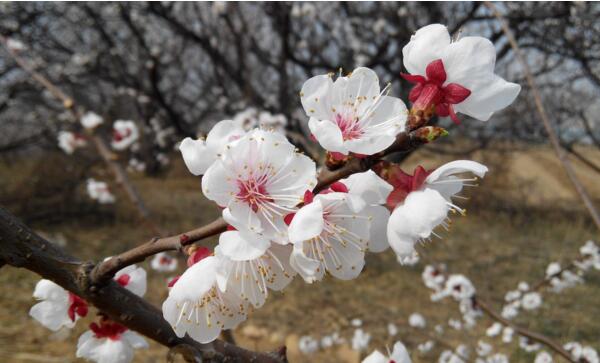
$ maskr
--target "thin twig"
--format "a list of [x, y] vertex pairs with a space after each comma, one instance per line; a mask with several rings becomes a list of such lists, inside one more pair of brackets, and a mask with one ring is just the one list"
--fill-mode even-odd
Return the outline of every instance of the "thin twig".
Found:
[[[89, 136], [98, 153], [111, 170], [113, 174], [116, 184], [122, 187], [128, 197], [135, 207], [140, 216], [147, 224], [155, 234], [163, 234], [162, 230], [151, 220], [149, 211], [139, 193], [129, 179], [126, 172], [121, 165], [115, 159], [114, 155], [104, 140], [97, 135], [89, 132]], [[76, 120], [80, 120], [83, 114], [82, 109], [76, 106], [73, 99], [65, 93], [44, 76], [38, 72], [13, 50], [7, 44], [7, 38], [0, 34], [0, 41], [13, 60], [27, 73], [36, 81], [49, 91], [55, 98], [61, 102], [65, 109], [69, 111]]]
[[533, 95], [536, 107], [555, 152], [565, 171], [590, 214], [598, 229], [600, 229], [600, 214], [594, 205], [585, 188], [582, 184], [574, 171], [569, 159], [562, 148], [558, 137], [550, 122], [543, 105], [541, 96], [529, 66], [523, 55], [517, 42], [504, 17], [497, 9], [493, 3], [486, 1], [485, 4], [494, 14], [500, 23], [503, 30], [517, 58], [521, 64], [525, 73], [527, 81]]
[[474, 304], [493, 320], [510, 327], [520, 335], [542, 344], [546, 346], [562, 356], [570, 362], [575, 363], [569, 352], [565, 350], [562, 346], [543, 335], [519, 326], [509, 320], [504, 318], [490, 307], [486, 302], [479, 297], [475, 296], [474, 299]]
[[161, 311], [142, 298], [125, 289], [113, 281], [102, 286], [95, 285], [90, 279], [91, 264], [83, 262], [68, 254], [59, 247], [45, 240], [6, 211], [0, 207], [0, 259], [15, 267], [24, 268], [56, 283], [67, 290], [81, 297], [114, 320], [146, 336], [167, 347], [188, 346], [197, 351], [203, 358], [218, 361], [286, 363], [285, 349], [270, 353], [253, 352], [220, 340], [207, 344], [200, 344], [188, 336], [181, 338], [176, 335], [171, 326], [163, 317]]
[[[222, 218], [218, 218], [212, 222], [202, 227], [180, 234], [163, 238], [156, 238], [98, 264], [91, 275], [92, 281], [98, 284], [109, 281], [117, 271], [134, 263], [140, 262], [151, 256], [163, 251], [177, 250], [206, 238], [225, 232], [228, 224]], [[392, 153], [409, 151], [425, 143], [425, 141], [416, 137], [414, 132], [409, 134], [403, 132], [397, 136], [396, 142], [383, 152], [366, 158], [352, 158], [342, 167], [334, 171], [324, 170], [319, 174], [317, 186], [312, 190], [316, 193], [326, 188], [332, 183], [356, 173], [363, 172], [370, 169], [381, 158]]]

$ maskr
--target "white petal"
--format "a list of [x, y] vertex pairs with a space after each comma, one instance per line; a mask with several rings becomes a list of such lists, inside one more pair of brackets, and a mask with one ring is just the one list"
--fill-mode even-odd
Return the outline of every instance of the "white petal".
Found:
[[446, 84], [457, 83], [471, 91], [471, 95], [462, 102], [454, 106], [455, 111], [463, 113], [486, 122], [495, 111], [501, 110], [512, 103], [520, 91], [520, 85], [508, 82], [494, 74], [496, 50], [493, 44], [488, 39], [480, 37], [465, 37], [448, 46], [444, 52], [443, 61], [447, 76]]
[[384, 355], [380, 352], [376, 350], [362, 360], [362, 363], [389, 363], [390, 360]]
[[[279, 171], [273, 182], [271, 179], [266, 187], [267, 191], [270, 195], [274, 195], [273, 199], [276, 204], [286, 207], [294, 207], [302, 201], [304, 194], [307, 190], [312, 190], [317, 183], [316, 174], [316, 165], [314, 161], [305, 155], [298, 153], [294, 153], [294, 156], [289, 159], [287, 164]], [[297, 200], [291, 200], [290, 197], [297, 197]], [[277, 196], [284, 196], [287, 198], [282, 198]]]
[[410, 41], [402, 50], [404, 67], [413, 75], [426, 75], [425, 70], [428, 64], [435, 60], [440, 59], [444, 50], [450, 43], [450, 36], [446, 27], [440, 24], [431, 24], [421, 28], [412, 36]]
[[219, 238], [219, 243], [220, 249], [224, 255], [235, 261], [245, 261], [257, 258], [263, 255], [270, 245], [269, 240], [258, 235], [254, 234], [254, 235], [247, 233], [243, 234], [238, 231], [228, 231], [221, 234]]
[[492, 116], [494, 112], [498, 111], [510, 105], [516, 98], [520, 92], [521, 86], [517, 84], [506, 81], [495, 74], [492, 78], [488, 78], [485, 83], [478, 85], [477, 91], [472, 93], [466, 100], [454, 106], [455, 112], [459, 112], [483, 121], [487, 121]]
[[369, 250], [376, 253], [385, 251], [389, 246], [387, 238], [387, 226], [390, 215], [389, 211], [386, 207], [380, 206], [369, 206], [365, 208], [365, 213], [372, 217], [371, 221]]
[[61, 304], [54, 301], [47, 300], [36, 304], [30, 309], [29, 314], [36, 320], [44, 326], [52, 331], [56, 331], [64, 326], [68, 328], [74, 328], [75, 322], [71, 321], [68, 315], [68, 304]]
[[461, 178], [455, 177], [454, 174], [470, 172], [479, 177], [483, 178], [488, 170], [486, 166], [476, 162], [467, 160], [458, 160], [447, 163], [441, 166], [432, 172], [425, 180], [425, 186], [429, 188], [437, 190], [442, 196], [448, 200], [462, 190], [464, 183]]
[[190, 172], [196, 176], [204, 174], [209, 167], [217, 158], [216, 153], [208, 148], [207, 147], [205, 141], [201, 139], [195, 140], [188, 137], [180, 143], [179, 149], [181, 153], [185, 164]]
[[91, 331], [87, 331], [79, 337], [77, 346], [76, 357], [91, 358], [92, 352], [100, 343], [100, 341], [94, 337], [94, 333]]
[[218, 258], [214, 256], [208, 256], [190, 267], [184, 272], [169, 292], [169, 296], [173, 297], [178, 301], [182, 301], [189, 300], [194, 301], [198, 300], [198, 297], [209, 291], [213, 287], [216, 280], [216, 274], [219, 262]]
[[311, 117], [315, 117], [319, 119], [328, 119], [330, 112], [330, 95], [333, 84], [331, 77], [327, 75], [320, 75], [311, 78], [305, 82], [301, 90], [301, 102], [307, 116]]
[[392, 353], [390, 357], [390, 360], [392, 360], [396, 363], [411, 363], [411, 359], [406, 348], [403, 344], [403, 343], [399, 341], [394, 344], [394, 345]]
[[339, 127], [333, 122], [326, 119], [321, 121], [315, 118], [311, 118], [308, 125], [311, 132], [323, 148], [328, 151], [339, 152], [345, 155], [349, 153], [344, 144], [342, 133]]
[[324, 274], [324, 270], [319, 268], [321, 264], [318, 260], [311, 259], [304, 254], [301, 244], [295, 244], [290, 257], [290, 265], [297, 273], [301, 275], [305, 282], [310, 283], [320, 280]]
[[416, 191], [409, 194], [402, 205], [398, 206], [392, 213], [389, 219], [387, 229], [388, 242], [399, 257], [404, 257], [411, 256], [414, 252], [414, 243], [420, 239], [428, 238], [435, 227], [442, 223], [446, 217], [449, 209], [447, 202], [440, 193], [432, 189], [427, 189], [420, 191]]
[[340, 180], [348, 189], [349, 193], [360, 196], [367, 204], [382, 204], [386, 203], [387, 198], [393, 189], [393, 186], [388, 183], [377, 175], [371, 169], [366, 172], [353, 174], [346, 179]]
[[47, 279], [43, 279], [38, 282], [34, 290], [33, 297], [39, 299], [68, 302], [68, 292], [60, 286], [52, 281]]
[[148, 348], [148, 344], [146, 340], [139, 334], [130, 330], [127, 330], [126, 332], [121, 335], [121, 338], [127, 341], [133, 348], [137, 349]]
[[334, 84], [332, 92], [332, 105], [339, 109], [343, 109], [344, 103], [352, 103], [357, 110], [357, 115], [362, 115], [366, 110], [370, 108], [380, 92], [379, 80], [377, 74], [371, 69], [364, 67], [358, 67], [347, 77], [339, 77]]
[[302, 207], [295, 215], [289, 226], [288, 232], [289, 238], [292, 243], [298, 243], [309, 240], [317, 236], [322, 232], [324, 223], [323, 216], [323, 206], [319, 200], [316, 200], [311, 203]]
[[239, 190], [232, 179], [230, 174], [234, 171], [227, 170], [221, 161], [218, 160], [212, 164], [205, 173], [202, 179], [202, 189], [205, 196], [209, 199], [214, 201], [220, 206], [225, 207], [229, 204], [230, 200], [234, 199], [234, 196]]
[[133, 359], [134, 353], [133, 349], [130, 345], [126, 343], [121, 340], [114, 341], [110, 339], [102, 339], [105, 341], [92, 350], [93, 359], [98, 363], [130, 363]]
[[425, 180], [425, 184], [431, 184], [448, 176], [460, 173], [470, 172], [481, 178], [483, 178], [488, 170], [486, 166], [477, 162], [468, 160], [457, 160], [450, 162], [443, 165], [434, 170]]
[[262, 231], [261, 221], [257, 215], [247, 203], [235, 201], [229, 205], [229, 207], [223, 210], [222, 215], [226, 222], [238, 230], [243, 231], [247, 231], [255, 233], [261, 233]]
[[[342, 193], [345, 197], [346, 202], [351, 210], [355, 213], [358, 213], [363, 210], [366, 206], [366, 202], [359, 196], [354, 194], [348, 193]], [[332, 194], [334, 193], [330, 193], [328, 194]]]
[[143, 296], [147, 289], [147, 276], [146, 271], [142, 268], [135, 265], [131, 265], [115, 273], [114, 279], [118, 279], [122, 275], [127, 274], [130, 278], [128, 283], [124, 286], [126, 289], [139, 296]]
[[215, 150], [217, 152], [221, 152], [225, 149], [225, 145], [242, 137], [246, 133], [239, 123], [235, 122], [231, 120], [222, 120], [214, 125], [208, 134], [206, 140], [206, 144], [211, 150]]

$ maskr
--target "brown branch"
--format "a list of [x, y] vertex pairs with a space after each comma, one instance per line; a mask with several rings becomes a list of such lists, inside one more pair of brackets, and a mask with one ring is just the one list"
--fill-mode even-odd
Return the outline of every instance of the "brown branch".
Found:
[[503, 16], [497, 9], [493, 3], [486, 1], [485, 4], [493, 13], [500, 23], [503, 30], [508, 40], [524, 70], [531, 92], [534, 98], [536, 108], [556, 154], [566, 173], [583, 202], [597, 227], [600, 229], [600, 214], [594, 205], [585, 188], [581, 183], [574, 170], [567, 156], [561, 146], [558, 136], [553, 128], [543, 105], [541, 96], [529, 66], [523, 55], [517, 42], [509, 26]]
[[[150, 220], [150, 213], [134, 185], [130, 181], [125, 171], [115, 158], [109, 147], [103, 139], [97, 135], [90, 133], [89, 137], [92, 141], [98, 153], [111, 170], [114, 176], [117, 185], [122, 187], [129, 199], [134, 205], [140, 216], [156, 234], [162, 234], [162, 230]], [[12, 49], [7, 44], [7, 38], [0, 34], [0, 41], [9, 54], [16, 63], [35, 80], [48, 90], [55, 98], [62, 102], [62, 104], [73, 116], [76, 120], [80, 120], [83, 114], [82, 110], [75, 106], [74, 100], [66, 94], [40, 73], [33, 68]]]
[[186, 347], [195, 351], [204, 358], [211, 358], [218, 361], [281, 363], [287, 362], [285, 348], [273, 353], [253, 352], [219, 340], [206, 344], [201, 344], [188, 337], [180, 338], [176, 336], [171, 326], [163, 317], [161, 311], [140, 297], [131, 293], [113, 281], [101, 286], [94, 284], [90, 278], [92, 267], [91, 263], [85, 263], [69, 255], [57, 246], [43, 239], [5, 210], [0, 207], [0, 260], [16, 267], [24, 268], [54, 282], [86, 300], [114, 320], [167, 347]]
[[539, 343], [543, 344], [565, 358], [568, 362], [577, 363], [571, 356], [569, 352], [565, 350], [562, 346], [543, 335], [529, 330], [525, 328], [518, 326], [511, 321], [504, 318], [490, 307], [487, 303], [477, 296], [472, 299], [474, 299], [474, 304], [493, 320], [510, 327], [519, 334]]
[[[134, 263], [140, 262], [151, 256], [160, 252], [172, 250], [179, 250], [183, 247], [194, 243], [208, 237], [216, 235], [225, 231], [227, 227], [227, 223], [222, 218], [218, 218], [209, 224], [191, 231], [164, 238], [155, 238], [147, 242], [103, 262], [97, 265], [91, 275], [92, 281], [99, 284], [110, 280], [116, 272], [125, 267]], [[324, 189], [334, 182], [347, 177], [355, 173], [363, 172], [370, 169], [381, 158], [392, 153], [407, 152], [424, 144], [423, 140], [416, 136], [414, 131], [409, 134], [403, 132], [398, 135], [395, 142], [385, 151], [367, 158], [352, 158], [342, 167], [334, 171], [324, 169], [319, 176], [317, 186], [312, 190], [316, 193]]]

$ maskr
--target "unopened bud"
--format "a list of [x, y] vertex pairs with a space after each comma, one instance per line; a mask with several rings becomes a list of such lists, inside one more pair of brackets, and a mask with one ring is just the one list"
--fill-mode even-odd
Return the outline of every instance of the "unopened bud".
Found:
[[71, 98], [67, 98], [63, 101], [63, 105], [66, 109], [70, 109], [74, 104], [73, 100]]
[[434, 111], [434, 106], [432, 105], [425, 109], [413, 107], [410, 111], [407, 119], [406, 126], [407, 131], [410, 131], [418, 129], [422, 127], [428, 123], [430, 119], [434, 116], [435, 112]]
[[442, 136], [447, 136], [448, 132], [444, 128], [435, 126], [425, 126], [413, 131], [412, 135], [419, 140], [425, 143], [428, 143], [434, 141]]

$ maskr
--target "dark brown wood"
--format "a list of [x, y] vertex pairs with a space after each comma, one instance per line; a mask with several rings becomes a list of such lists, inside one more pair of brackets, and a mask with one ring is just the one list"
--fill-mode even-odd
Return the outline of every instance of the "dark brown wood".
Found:
[[218, 340], [208, 344], [200, 344], [188, 337], [181, 338], [177, 337], [169, 324], [162, 316], [162, 312], [142, 298], [121, 287], [112, 280], [99, 285], [93, 283], [89, 275], [95, 266], [90, 262], [83, 262], [65, 252], [57, 246], [43, 239], [5, 210], [0, 207], [0, 259], [8, 264], [35, 272], [42, 277], [53, 281], [64, 288], [81, 297], [114, 320], [165, 346], [173, 348], [181, 346], [196, 350], [201, 356], [215, 361], [281, 363], [287, 362], [286, 355], [279, 352], [267, 353], [255, 352]]

